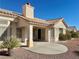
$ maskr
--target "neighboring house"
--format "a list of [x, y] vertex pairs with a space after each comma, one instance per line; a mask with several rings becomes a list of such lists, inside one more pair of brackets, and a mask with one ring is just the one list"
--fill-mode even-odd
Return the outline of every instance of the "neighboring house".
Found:
[[33, 47], [33, 42], [36, 42], [34, 41], [38, 42], [42, 41], [43, 42], [48, 42], [52, 43], [58, 41], [59, 39], [59, 33], [61, 33], [66, 34], [66, 30], [67, 26], [66, 23], [65, 23], [63, 18], [54, 19], [50, 20], [43, 20], [38, 18], [34, 18], [34, 7], [32, 7], [30, 3], [28, 3], [23, 6], [23, 11], [22, 15], [19, 14], [11, 11], [0, 9], [0, 39], [4, 40], [2, 39], [7, 38], [8, 38], [12, 36], [13, 37], [15, 37], [19, 39], [19, 41], [20, 39], [22, 43], [25, 43], [23, 44], [30, 46], [28, 47]]
[[77, 28], [74, 26], [70, 26], [69, 25], [68, 30], [71, 31], [77, 32]]

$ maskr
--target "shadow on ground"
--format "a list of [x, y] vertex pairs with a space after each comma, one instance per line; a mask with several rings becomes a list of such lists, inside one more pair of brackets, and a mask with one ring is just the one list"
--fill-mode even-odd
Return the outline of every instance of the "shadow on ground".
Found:
[[78, 57], [79, 55], [79, 51], [74, 51], [74, 52]]
[[9, 56], [7, 53], [7, 51], [0, 51], [0, 56]]

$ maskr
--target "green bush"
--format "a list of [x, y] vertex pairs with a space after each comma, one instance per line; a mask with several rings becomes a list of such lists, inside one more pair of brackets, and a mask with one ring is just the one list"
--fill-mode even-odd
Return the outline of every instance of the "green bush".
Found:
[[67, 38], [64, 34], [60, 33], [59, 36], [59, 40], [61, 41], [65, 41]]
[[60, 33], [59, 36], [59, 40], [61, 41], [70, 40], [71, 38], [71, 33], [70, 32], [66, 32], [66, 34]]
[[60, 33], [59, 35], [59, 39], [60, 41], [71, 40], [71, 38], [78, 38], [79, 37], [79, 33], [71, 31], [70, 33], [70, 31], [66, 31], [66, 34]]
[[15, 38], [12, 38], [4, 40], [0, 47], [1, 48], [7, 48], [8, 50], [8, 55], [12, 54], [11, 53], [10, 51], [12, 51], [10, 50], [16, 47], [20, 46], [20, 44], [19, 40], [18, 40]]
[[74, 38], [78, 38], [79, 36], [78, 37], [79, 34], [76, 32], [71, 31], [71, 37]]
[[71, 40], [71, 33], [68, 31], [66, 31], [67, 40]]

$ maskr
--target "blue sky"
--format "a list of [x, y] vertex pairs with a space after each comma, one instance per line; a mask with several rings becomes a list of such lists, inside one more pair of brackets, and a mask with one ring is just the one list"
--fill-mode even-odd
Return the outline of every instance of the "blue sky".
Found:
[[[63, 17], [64, 18], [66, 23], [71, 26], [76, 26], [79, 30], [79, 0], [28, 0], [34, 7], [35, 9], [35, 17], [37, 17], [43, 19], [51, 19]], [[0, 8], [11, 10], [17, 12], [22, 13], [22, 7], [26, 2], [27, 4], [27, 0], [4, 0], [0, 0]]]

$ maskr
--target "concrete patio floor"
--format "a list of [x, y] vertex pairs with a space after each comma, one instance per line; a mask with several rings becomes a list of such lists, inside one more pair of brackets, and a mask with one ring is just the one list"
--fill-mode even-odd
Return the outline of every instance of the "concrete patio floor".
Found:
[[52, 53], [52, 55], [46, 54], [47, 55], [44, 54], [34, 53], [25, 49], [21, 48], [19, 48], [12, 50], [12, 56], [8, 57], [9, 56], [4, 56], [0, 55], [0, 59], [79, 59], [79, 39], [77, 40], [69, 40], [66, 42], [64, 43], [60, 43], [66, 45], [68, 47], [68, 51], [65, 53], [53, 55]]
[[44, 54], [59, 54], [64, 53], [68, 51], [68, 49], [65, 45], [53, 43], [43, 42], [34, 42], [34, 47], [30, 48], [26, 47], [28, 48], [24, 47], [24, 49], [25, 49], [35, 53]]

